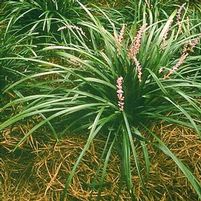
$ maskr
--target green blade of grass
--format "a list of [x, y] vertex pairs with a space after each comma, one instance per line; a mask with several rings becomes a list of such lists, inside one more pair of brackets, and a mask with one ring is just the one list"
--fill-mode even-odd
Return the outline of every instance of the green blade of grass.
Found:
[[201, 198], [201, 186], [200, 182], [196, 179], [190, 170], [175, 156], [165, 144], [165, 143], [160, 140], [153, 132], [150, 132], [152, 136], [156, 139], [158, 143], [156, 144], [155, 142], [154, 146], [155, 146], [163, 152], [168, 156], [176, 163], [179, 168], [183, 173], [188, 180], [190, 182], [194, 189], [196, 191], [199, 198], [200, 200]]
[[[129, 139], [131, 148], [133, 155], [137, 171], [139, 177], [142, 185], [145, 190], [144, 184], [143, 177], [141, 173], [141, 169], [139, 164], [139, 160], [135, 145], [134, 144], [132, 135], [129, 123], [126, 115], [124, 111], [122, 112], [124, 113], [122, 113], [125, 125]], [[128, 173], [127, 173], [128, 175], [130, 174]]]
[[65, 186], [63, 194], [63, 196], [62, 200], [64, 201], [67, 195], [67, 191], [69, 187], [69, 186], [71, 183], [71, 181], [78, 167], [78, 166], [87, 150], [88, 150], [94, 138], [101, 129], [103, 126], [104, 125], [99, 125], [97, 128], [97, 126], [99, 122], [99, 120], [105, 108], [103, 106], [100, 111], [98, 113], [92, 125], [92, 128], [91, 128], [89, 136], [85, 145], [76, 162], [73, 167], [73, 168], [70, 173], [66, 180]]

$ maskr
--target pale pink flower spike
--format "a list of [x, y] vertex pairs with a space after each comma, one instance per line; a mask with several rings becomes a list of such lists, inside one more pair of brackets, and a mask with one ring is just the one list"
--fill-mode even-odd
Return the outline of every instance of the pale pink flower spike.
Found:
[[124, 94], [123, 89], [123, 77], [122, 76], [118, 78], [117, 81], [117, 86], [116, 84], [117, 90], [117, 94], [118, 102], [119, 110], [122, 111], [124, 110], [124, 99], [123, 92]]
[[133, 41], [131, 45], [128, 53], [128, 57], [132, 60], [136, 67], [138, 75], [138, 79], [140, 83], [142, 80], [142, 68], [140, 63], [137, 58], [137, 54], [138, 54], [140, 49], [142, 36], [146, 29], [146, 25], [148, 24], [143, 24], [145, 25], [142, 25], [136, 36]]

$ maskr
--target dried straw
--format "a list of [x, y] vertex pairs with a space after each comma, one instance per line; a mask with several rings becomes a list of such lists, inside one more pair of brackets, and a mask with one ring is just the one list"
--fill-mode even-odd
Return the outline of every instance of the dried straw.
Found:
[[[0, 200], [5, 201], [23, 201], [27, 200], [42, 201], [59, 201], [63, 190], [66, 177], [74, 164], [87, 139], [85, 135], [71, 135], [57, 143], [51, 139], [47, 142], [39, 138], [34, 138], [34, 144], [38, 144], [37, 151], [30, 146], [28, 141], [18, 152], [10, 153], [4, 149], [6, 143], [0, 144], [0, 151], [1, 155], [0, 164], [0, 179], [1, 183], [0, 192]], [[133, 181], [135, 184], [135, 189], [138, 201], [155, 201], [159, 200], [167, 201], [171, 200], [178, 201], [197, 201], [198, 199], [195, 193], [181, 172], [172, 160], [162, 153], [156, 150], [149, 144], [148, 148], [152, 164], [149, 177], [146, 182], [147, 191], [147, 195], [144, 195], [135, 168], [132, 169]], [[174, 125], [158, 125], [153, 128], [154, 131], [181, 160], [190, 167], [196, 177], [201, 181], [201, 142], [194, 132], [188, 129], [175, 127]], [[70, 188], [67, 200], [78, 200], [83, 201], [92, 200], [96, 200], [98, 193], [98, 184], [95, 180], [98, 168], [102, 167], [101, 155], [105, 142], [104, 137], [100, 137], [94, 141], [79, 167], [74, 178]], [[105, 201], [110, 200], [131, 200], [125, 185], [120, 182], [120, 160], [116, 151], [119, 149], [115, 149], [110, 159], [108, 170], [108, 174], [106, 178], [101, 196], [101, 200]], [[139, 148], [139, 158], [143, 167], [143, 155]], [[10, 141], [12, 137], [10, 132]], [[7, 140], [9, 139], [7, 132]], [[119, 196], [116, 195], [120, 192]]]

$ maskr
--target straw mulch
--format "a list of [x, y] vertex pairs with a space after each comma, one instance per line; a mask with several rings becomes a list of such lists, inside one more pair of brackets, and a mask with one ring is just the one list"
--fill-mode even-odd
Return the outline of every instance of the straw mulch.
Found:
[[[5, 201], [59, 201], [63, 191], [66, 177], [75, 162], [87, 139], [87, 135], [70, 135], [60, 142], [56, 142], [47, 137], [39, 137], [31, 138], [19, 149], [14, 152], [10, 152], [18, 139], [18, 133], [26, 132], [26, 126], [22, 127], [12, 128], [12, 132], [8, 129], [4, 131], [0, 140], [0, 200]], [[139, 201], [197, 201], [198, 199], [195, 193], [188, 182], [173, 161], [162, 153], [149, 146], [150, 157], [152, 165], [150, 175], [146, 182], [147, 191], [147, 195], [143, 195], [135, 169], [133, 169], [133, 180]], [[96, 181], [97, 170], [102, 166], [101, 155], [104, 145], [104, 139], [100, 138], [95, 140], [79, 166], [68, 193], [68, 201], [78, 201], [97, 200], [99, 185]], [[171, 126], [157, 126], [154, 129], [161, 138], [168, 146], [184, 163], [190, 167], [196, 177], [201, 181], [201, 142], [191, 130]], [[132, 200], [127, 192], [126, 186], [120, 182], [120, 160], [114, 148], [114, 151], [110, 159], [107, 178], [103, 186], [103, 190], [101, 194], [101, 200], [118, 200], [127, 201]], [[44, 136], [44, 131], [41, 131], [40, 136]]]

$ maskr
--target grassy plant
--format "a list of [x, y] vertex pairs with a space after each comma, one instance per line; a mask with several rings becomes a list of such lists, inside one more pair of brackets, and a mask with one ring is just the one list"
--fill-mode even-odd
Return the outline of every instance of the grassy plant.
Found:
[[180, 14], [181, 14], [183, 20], [186, 17], [190, 18], [190, 19], [195, 22], [193, 23], [196, 24], [200, 21], [195, 19], [200, 19], [200, 3], [197, 1], [182, 1], [162, 0], [141, 0], [139, 1], [131, 0], [127, 2], [125, 6], [118, 8], [119, 7], [115, 8], [123, 15], [119, 15], [123, 18], [121, 19], [124, 20], [129, 24], [135, 23], [141, 20], [146, 14], [149, 18], [150, 17], [150, 13], [152, 13], [152, 18], [148, 19], [151, 21], [152, 20], [157, 21], [165, 19], [175, 10], [180, 10], [181, 7], [183, 7]]
[[[72, 32], [81, 35], [83, 34], [83, 31], [77, 26], [83, 16], [83, 12], [81, 8], [77, 2], [73, 0], [68, 0], [64, 1], [60, 0], [59, 1], [49, 0], [48, 1], [44, 0], [37, 0], [31, 1], [33, 0], [14, 1], [10, 0], [5, 2], [4, 9], [6, 20], [10, 22], [8, 22], [8, 29], [16, 32], [16, 30], [21, 33], [37, 33], [40, 35], [46, 35], [51, 36], [48, 40], [48, 36], [45, 41], [52, 41], [52, 36], [56, 40], [68, 39], [68, 42], [71, 41]], [[65, 36], [68, 35], [68, 37]]]
[[[37, 55], [36, 51], [38, 50], [37, 46], [32, 44], [32, 39], [35, 35], [31, 35], [19, 34], [20, 35], [14, 34], [10, 34], [3, 32], [1, 35], [3, 40], [1, 40], [0, 45], [1, 45], [0, 58], [12, 56], [17, 56], [21, 55], [29, 57], [37, 57]], [[9, 82], [9, 84], [23, 77], [31, 72], [33, 72], [33, 68], [31, 68], [31, 64], [27, 65], [23, 62], [19, 61], [6, 60], [1, 62], [1, 89], [3, 89]], [[34, 72], [38, 71], [35, 68]]]
[[[144, 192], [146, 195], [146, 181], [150, 167], [150, 160], [146, 145], [151, 145], [163, 152], [174, 161], [191, 184], [199, 199], [201, 196], [201, 187], [197, 179], [193, 175], [187, 166], [182, 163], [159, 137], [151, 131], [151, 125], [160, 122], [177, 124], [194, 129], [200, 138], [200, 120], [201, 110], [198, 98], [201, 94], [201, 86], [199, 69], [201, 65], [195, 60], [200, 59], [199, 55], [193, 56], [192, 50], [199, 40], [199, 34], [187, 36], [177, 34], [177, 26], [171, 26], [171, 22], [176, 13], [175, 11], [165, 22], [147, 22], [145, 17], [142, 21], [141, 26], [135, 24], [136, 29], [126, 31], [125, 27], [119, 32], [112, 23], [114, 33], [108, 32], [102, 25], [86, 8], [82, 5], [92, 22], [81, 22], [82, 26], [89, 30], [91, 39], [89, 44], [80, 45], [72, 44], [68, 46], [50, 46], [44, 49], [57, 55], [59, 59], [59, 64], [35, 58], [9, 57], [0, 60], [4, 60], [34, 62], [42, 71], [26, 77], [9, 86], [5, 92], [14, 89], [18, 98], [1, 108], [1, 112], [11, 107], [15, 108], [19, 104], [23, 105], [17, 114], [4, 121], [0, 126], [0, 131], [22, 120], [36, 115], [41, 117], [41, 122], [36, 125], [20, 140], [15, 149], [22, 145], [37, 129], [46, 124], [50, 127], [54, 137], [58, 139], [64, 137], [67, 131], [75, 132], [85, 132], [89, 130], [88, 139], [81, 153], [67, 178], [63, 198], [65, 199], [68, 188], [81, 160], [89, 148], [94, 138], [101, 134], [107, 139], [105, 147], [102, 154], [103, 164], [100, 175], [97, 179], [101, 186], [103, 186], [107, 171], [107, 167], [114, 144], [118, 144], [122, 165], [122, 177], [133, 200], [136, 200], [135, 187], [131, 173], [137, 174]], [[139, 153], [144, 153], [144, 162], [139, 161]], [[25, 83], [27, 91], [34, 91], [31, 95], [24, 91]], [[185, 58], [181, 60], [182, 53], [189, 53]]]

